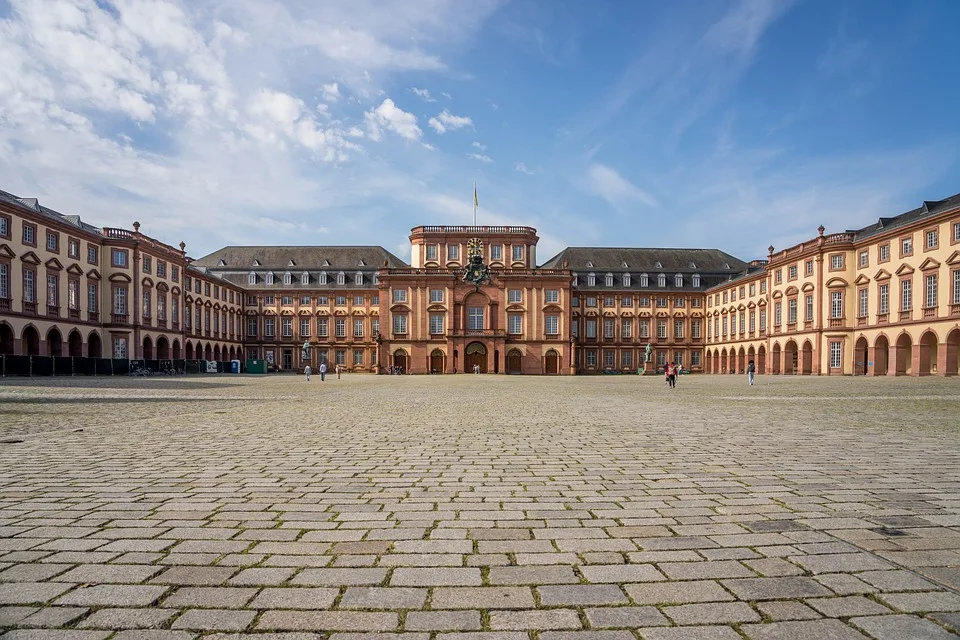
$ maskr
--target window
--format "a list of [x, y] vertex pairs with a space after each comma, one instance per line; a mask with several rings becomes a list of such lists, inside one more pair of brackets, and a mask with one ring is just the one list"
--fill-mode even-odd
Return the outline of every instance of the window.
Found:
[[150, 317], [151, 300], [151, 294], [150, 290], [144, 290], [142, 293], [142, 315], [145, 319]]
[[760, 293], [762, 294], [766, 293], [767, 289], [767, 285], [766, 280], [762, 280], [760, 283]]
[[429, 327], [430, 325], [430, 334], [434, 336], [443, 335], [444, 318], [444, 314], [430, 314]]
[[909, 279], [905, 279], [901, 281], [901, 305], [900, 310], [905, 312], [912, 310], [912, 281]]
[[508, 303], [518, 303], [522, 302], [522, 290], [518, 289], [510, 289], [508, 293]]
[[681, 351], [675, 351], [674, 354], [674, 361], [678, 366], [682, 368], [683, 364], [683, 352]]
[[614, 280], [612, 272], [605, 275], [605, 286], [608, 287], [612, 287], [614, 284]]
[[307, 296], [301, 296], [299, 300], [299, 304], [302, 306], [310, 306], [312, 301], [311, 297]]
[[115, 337], [113, 341], [113, 357], [116, 359], [127, 359], [127, 342], [126, 338], [120, 337]]
[[830, 369], [839, 369], [842, 365], [842, 342], [830, 342]]
[[912, 255], [912, 238], [909, 237], [901, 239], [901, 256], [907, 256]]
[[263, 297], [263, 304], [266, 305], [274, 305], [275, 303], [275, 297], [272, 295], [268, 295]]
[[774, 272], [774, 278], [775, 284], [780, 284], [782, 281], [782, 269], [779, 269]]
[[484, 317], [485, 311], [484, 307], [476, 306], [472, 306], [468, 308], [468, 329], [472, 331], [480, 331], [484, 329]]
[[292, 318], [288, 317], [282, 317], [281, 320], [281, 331], [283, 337], [292, 337]]
[[405, 335], [407, 332], [407, 314], [393, 314], [393, 330], [394, 334], [401, 335]]
[[782, 303], [778, 302], [775, 305], [774, 319], [773, 323], [775, 327], [781, 326], [782, 322]]
[[0, 238], [10, 239], [11, 217], [4, 215], [0, 215]]
[[35, 247], [36, 245], [36, 226], [25, 222], [23, 224], [23, 232], [22, 236], [23, 240], [23, 244]]
[[46, 247], [48, 251], [55, 252], [59, 252], [59, 234], [51, 231], [47, 231], [46, 236]]
[[361, 318], [355, 318], [353, 325], [353, 337], [358, 338], [362, 338], [364, 335], [364, 320]]
[[627, 287], [631, 286], [631, 277], [629, 273], [627, 273], [622, 275], [622, 286]]
[[661, 367], [665, 366], [666, 362], [666, 351], [657, 351], [657, 367]]
[[796, 265], [791, 265], [788, 270], [788, 277], [790, 280], [794, 280], [798, 278], [798, 269]]
[[730, 314], [730, 333], [733, 337], [737, 332], [737, 316], [734, 314]]
[[[274, 337], [275, 333], [275, 318], [268, 317], [264, 319], [264, 336], [270, 338]], [[199, 320], [198, 322], [198, 329], [199, 327]]]
[[684, 335], [684, 320], [674, 320], [674, 338], [678, 340], [683, 339]]
[[300, 318], [300, 337], [310, 337], [310, 318]]
[[760, 330], [764, 332], [767, 328], [767, 309], [760, 309]]
[[257, 337], [257, 319], [254, 317], [249, 317], [247, 320], [247, 329], [246, 333], [247, 337]]
[[621, 354], [621, 361], [623, 368], [628, 369], [632, 368], [632, 351], [622, 351]]
[[127, 299], [126, 301], [127, 291], [125, 287], [118, 287], [113, 289], [113, 313], [117, 315], [127, 315]]
[[324, 271], [319, 274], [318, 283], [321, 285], [327, 285], [328, 283], [328, 274]]
[[503, 257], [503, 245], [491, 245], [490, 249], [491, 251], [491, 261], [502, 261]]
[[559, 290], [555, 289], [548, 289], [545, 293], [545, 299], [546, 303], [559, 303]]
[[172, 264], [171, 269], [171, 280], [175, 282], [179, 282], [179, 267]]
[[930, 274], [925, 277], [925, 308], [937, 308], [937, 274]]
[[292, 273], [288, 272], [283, 273], [283, 284], [286, 285], [291, 285], [292, 283]]
[[691, 366], [701, 366], [701, 353], [699, 350], [691, 351]]
[[247, 279], [248, 285], [255, 285], [257, 282], [257, 277], [255, 273], [254, 272], [250, 272]]
[[699, 274], [694, 274], [692, 277], [692, 286], [698, 289], [701, 285], [701, 278]]
[[691, 320], [691, 337], [694, 339], [701, 339], [701, 320], [697, 319]]
[[[171, 299], [171, 318], [174, 323], [179, 323], [179, 300], [175, 295]], [[232, 316], [231, 319], [232, 322]]]
[[925, 236], [925, 248], [929, 250], [937, 248], [938, 244], [938, 231], [935, 229], [926, 231]]
[[952, 226], [953, 231], [952, 238], [952, 243], [960, 242], [960, 222], [955, 222]]
[[559, 334], [559, 316], [554, 314], [549, 314], [545, 316], [545, 334], [549, 336], [555, 336]]
[[833, 291], [831, 294], [831, 319], [840, 319], [844, 317], [843, 308], [843, 291]]
[[814, 261], [812, 260], [808, 260], [805, 264], [805, 271], [806, 275], [813, 275], [814, 269]]
[[157, 316], [158, 320], [162, 321], [166, 321], [166, 299], [165, 295], [158, 291], [157, 302]]
[[518, 335], [522, 333], [522, 316], [519, 314], [508, 314], [508, 333], [514, 335]]
[[99, 313], [99, 286], [95, 283], [90, 283], [88, 286], [88, 312], [95, 313]]
[[632, 338], [632, 327], [633, 323], [631, 318], [622, 318], [621, 321], [621, 337], [624, 339], [628, 339]]
[[604, 364], [605, 368], [613, 368], [615, 365], [615, 352], [611, 350], [606, 350], [608, 351], [604, 351]]
[[667, 337], [667, 333], [666, 322], [665, 320], [657, 320], [657, 338], [664, 339]]
[[98, 261], [98, 247], [92, 245], [88, 245], [87, 252], [87, 260], [89, 264], [97, 265]]
[[596, 282], [596, 277], [594, 273], [589, 273], [587, 279], [587, 285], [590, 286], [595, 286]]
[[595, 367], [597, 363], [597, 352], [594, 350], [587, 350], [586, 353], [586, 362], [587, 366]]
[[885, 262], [889, 260], [889, 244], [883, 244], [878, 247], [878, 262]]
[[864, 287], [858, 290], [858, 318], [864, 318], [868, 316], [868, 310], [869, 298], [868, 289]]
[[749, 316], [749, 332], [754, 333], [756, 329], [756, 312], [751, 310]]
[[437, 245], [431, 244], [426, 245], [426, 259], [430, 261], [436, 261], [438, 254], [437, 249]]
[[658, 287], [666, 287], [666, 278], [665, 274], [660, 273], [662, 274], [658, 274]]
[[459, 256], [459, 245], [451, 244], [447, 246], [448, 260], [457, 260]]
[[80, 244], [78, 240], [74, 239], [68, 239], [68, 257], [75, 259], [79, 259], [80, 248]]
[[805, 300], [805, 319], [808, 323], [813, 321], [814, 311], [813, 295], [806, 295]]
[[755, 296], [756, 292], [756, 284], [752, 284], [750, 285], [749, 286], [749, 294], [751, 297]]
[[302, 285], [309, 285], [310, 283], [310, 277], [308, 272], [303, 272], [301, 275], [300, 281]]
[[869, 252], [866, 250], [861, 250], [859, 253], [859, 268], [866, 268], [869, 264]]
[[357, 286], [361, 286], [363, 283], [363, 276], [362, 272], [356, 272], [354, 280], [354, 284]]
[[630, 296], [623, 296], [621, 299], [621, 307], [628, 308], [633, 307], [633, 298]]
[[683, 278], [682, 274], [677, 274], [675, 275], [675, 279], [674, 281], [675, 287], [679, 288], [683, 286]]
[[797, 320], [797, 299], [792, 299], [788, 301], [788, 324], [796, 324]]
[[335, 352], [335, 363], [338, 365], [345, 365], [346, 361], [346, 351], [343, 349], [336, 349]]
[[341, 338], [346, 336], [346, 318], [335, 318], [335, 337]]
[[281, 305], [286, 306], [292, 305], [292, 297], [288, 295], [283, 295], [285, 296], [281, 296]]
[[674, 306], [678, 308], [682, 308], [685, 307], [685, 298], [675, 298], [674, 302]]
[[512, 245], [512, 261], [523, 261], [523, 251], [524, 247], [521, 245]]
[[441, 289], [430, 289], [430, 303], [443, 303], [443, 295], [444, 291]]
[[952, 298], [952, 304], [956, 305], [960, 303], [960, 269], [953, 271]]
[[371, 306], [377, 306], [380, 304], [379, 300], [379, 296], [378, 294], [374, 294], [371, 298]]
[[273, 285], [274, 283], [274, 274], [271, 272], [267, 272], [266, 276], [265, 281], [267, 285]]
[[127, 253], [125, 250], [117, 249], [112, 249], [112, 265], [115, 267], [127, 267]]
[[595, 339], [597, 336], [597, 329], [596, 320], [588, 319], [586, 323], [586, 335], [587, 339]]
[[605, 296], [603, 299], [603, 306], [606, 307], [614, 307], [615, 305], [615, 298], [612, 296]]
[[357, 307], [361, 307], [364, 306], [364, 296], [360, 295], [357, 295], [353, 297], [353, 306]]
[[663, 297], [659, 297], [661, 298], [657, 298], [657, 302], [656, 306], [659, 308], [666, 308], [668, 305], [667, 298]]
[[614, 338], [615, 332], [614, 319], [604, 319], [603, 324], [603, 335], [605, 339], [610, 339]]
[[162, 278], [166, 278], [166, 262], [158, 260], [157, 265], [157, 277]]
[[364, 354], [363, 350], [355, 349], [353, 352], [353, 362], [354, 366], [363, 366], [363, 358]]
[[879, 301], [878, 314], [885, 315], [889, 313], [889, 285], [885, 283], [878, 286], [878, 299]]
[[406, 303], [407, 299], [407, 289], [393, 289], [393, 303]]
[[647, 319], [640, 319], [640, 338], [650, 338], [650, 321]]
[[152, 270], [152, 257], [145, 255], [142, 258], [142, 269], [143, 273], [151, 274]]
[[588, 296], [586, 299], [586, 306], [589, 307], [596, 307], [597, 305], [597, 298], [594, 296]]
[[831, 262], [831, 270], [842, 270], [844, 267], [844, 254], [834, 254], [830, 256]]
[[571, 337], [575, 338], [579, 337], [579, 322], [575, 320], [571, 322]]
[[733, 302], [737, 300], [737, 293], [736, 289], [733, 289], [729, 292], [730, 296], [730, 301]]
[[648, 287], [649, 285], [649, 276], [646, 274], [641, 274], [640, 279], [640, 286], [643, 287]]

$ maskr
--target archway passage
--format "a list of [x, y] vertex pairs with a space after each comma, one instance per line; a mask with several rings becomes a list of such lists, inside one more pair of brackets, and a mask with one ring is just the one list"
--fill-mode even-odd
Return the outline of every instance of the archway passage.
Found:
[[757, 351], [756, 372], [758, 374], [762, 374], [766, 373], [766, 351], [765, 346], [761, 345]]
[[738, 351], [737, 368], [737, 373], [744, 373], [746, 370], [746, 353], [742, 346]]
[[204, 351], [204, 360], [209, 361], [213, 361], [213, 350], [210, 343], [206, 343]]
[[938, 343], [936, 335], [931, 331], [927, 331], [921, 338], [919, 344], [919, 369], [918, 374], [921, 376], [934, 375], [937, 373], [938, 361]]
[[68, 352], [71, 357], [83, 357], [83, 342], [82, 337], [78, 331], [74, 330], [69, 334], [68, 341]]
[[236, 354], [235, 350], [233, 346], [232, 345], [229, 349], [229, 360], [232, 361], [236, 359], [235, 354]]
[[21, 350], [23, 355], [40, 355], [40, 340], [38, 331], [34, 327], [30, 326], [24, 329], [21, 336]]
[[88, 337], [87, 346], [87, 356], [91, 358], [102, 358], [102, 344], [100, 336], [96, 332], [92, 332]]
[[713, 366], [713, 373], [717, 374], [722, 373], [720, 359], [720, 355], [719, 350], [714, 349]]
[[464, 357], [464, 369], [466, 373], [473, 373], [476, 365], [479, 367], [479, 373], [487, 373], [487, 352], [486, 348], [482, 343], [474, 342], [466, 347]]
[[14, 334], [10, 325], [4, 323], [0, 323], [0, 355], [13, 355], [14, 351]]
[[185, 349], [185, 357], [188, 361], [194, 359], [194, 350], [193, 345], [191, 341], [187, 341]]
[[522, 372], [522, 353], [517, 349], [512, 349], [507, 353], [506, 374], [518, 374]]
[[162, 336], [157, 339], [156, 346], [157, 358], [162, 360], [166, 360], [170, 358], [170, 352], [168, 339], [164, 336]]
[[444, 353], [439, 349], [434, 349], [430, 356], [430, 372], [433, 374], [442, 374], [444, 371]]
[[48, 353], [47, 355], [55, 357], [61, 357], [63, 354], [63, 340], [60, 332], [55, 326], [48, 331], [47, 338], [47, 349]]
[[174, 339], [172, 347], [172, 358], [175, 360], [180, 360], [182, 356], [181, 351], [181, 346], [178, 339]]
[[399, 369], [402, 373], [408, 373], [408, 357], [405, 351], [401, 349], [397, 349], [393, 354], [393, 366]]
[[771, 353], [772, 359], [772, 368], [771, 373], [778, 376], [781, 372], [781, 361], [782, 363], [781, 354], [781, 348], [778, 343], [773, 346]]
[[784, 354], [783, 371], [784, 375], [791, 375], [796, 373], [798, 368], [798, 362], [799, 358], [797, 344], [792, 340], [787, 342], [784, 348]]
[[899, 376], [902, 375], [910, 375], [912, 371], [912, 343], [909, 335], [904, 332], [897, 340], [895, 347], [895, 374]]
[[866, 375], [868, 371], [868, 343], [865, 337], [861, 336], [855, 343], [854, 358], [854, 371], [855, 375]]
[[889, 344], [888, 339], [884, 336], [879, 336], [876, 341], [874, 347], [873, 370], [875, 376], [883, 376], [888, 375], [889, 363]]
[[152, 340], [149, 336], [145, 336], [143, 341], [142, 356], [143, 360], [150, 360], [154, 359], [154, 355], [153, 344]]
[[812, 345], [809, 341], [805, 341], [802, 347], [800, 367], [800, 373], [803, 375], [812, 375], [813, 361], [813, 352]]
[[212, 359], [215, 361], [220, 361], [221, 357], [220, 356], [220, 347], [221, 346], [217, 345], [213, 347], [213, 355]]
[[559, 353], [551, 348], [545, 355], [544, 361], [545, 367], [545, 373], [549, 375], [555, 375], [559, 374]]
[[946, 349], [945, 368], [944, 375], [949, 376], [953, 376], [960, 375], [960, 329], [955, 329], [948, 334], [946, 341]]
[[713, 361], [712, 352], [708, 349], [705, 354], [705, 358], [704, 369], [707, 373], [714, 373], [713, 368]]
[[726, 349], [722, 349], [720, 358], [721, 368], [721, 373], [725, 374], [728, 372], [727, 359], [727, 353]]

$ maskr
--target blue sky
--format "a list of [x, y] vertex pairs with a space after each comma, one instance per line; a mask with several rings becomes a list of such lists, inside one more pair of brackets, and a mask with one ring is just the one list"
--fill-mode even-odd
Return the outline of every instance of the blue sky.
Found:
[[896, 1], [759, 0], [720, 2], [425, 0], [388, 4], [372, 0], [0, 0], [0, 69], [0, 187], [97, 224], [127, 226], [138, 219], [146, 232], [199, 256], [226, 244], [379, 244], [408, 258], [406, 235], [417, 224], [470, 224], [473, 181], [478, 182], [480, 224], [528, 224], [539, 229], [541, 261], [566, 245], [718, 247], [747, 260], [815, 235], [819, 223], [833, 233], [960, 192], [960, 43], [955, 36], [960, 4], [952, 0]]

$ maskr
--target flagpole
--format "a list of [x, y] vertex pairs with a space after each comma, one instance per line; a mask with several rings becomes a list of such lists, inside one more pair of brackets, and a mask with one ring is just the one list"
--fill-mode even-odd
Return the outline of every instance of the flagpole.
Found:
[[478, 202], [477, 195], [476, 182], [474, 182], [474, 226], [477, 226], [477, 216]]

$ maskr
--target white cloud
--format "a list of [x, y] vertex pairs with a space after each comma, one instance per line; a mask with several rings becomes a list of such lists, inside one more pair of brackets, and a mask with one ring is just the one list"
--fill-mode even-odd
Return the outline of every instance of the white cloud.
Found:
[[474, 141], [472, 144], [473, 147], [481, 151], [486, 151], [487, 147], [488, 146], [484, 145], [477, 141]]
[[518, 162], [515, 166], [516, 171], [528, 175], [533, 175], [535, 172], [528, 168], [523, 162]]
[[414, 87], [410, 89], [412, 93], [422, 98], [428, 102], [436, 102], [436, 99], [432, 98], [430, 94], [429, 90]]
[[492, 158], [484, 154], [473, 153], [469, 153], [466, 157], [485, 163], [491, 163], [493, 162]]
[[473, 127], [473, 120], [469, 117], [456, 116], [452, 114], [445, 108], [441, 113], [436, 116], [429, 119], [428, 124], [440, 134], [443, 134], [448, 131], [453, 131], [465, 127]]
[[380, 105], [364, 114], [369, 136], [373, 141], [379, 141], [382, 137], [382, 130], [392, 131], [403, 138], [412, 141], [420, 140], [422, 132], [418, 125], [416, 116], [399, 108], [390, 98], [386, 98]]
[[588, 168], [586, 176], [586, 186], [587, 190], [599, 196], [611, 204], [618, 208], [638, 203], [650, 207], [657, 206], [654, 198], [622, 177], [617, 171], [605, 165], [598, 163], [594, 163]]
[[341, 96], [340, 89], [338, 83], [334, 82], [334, 83], [323, 84], [321, 87], [323, 98], [326, 102], [335, 102], [339, 100]]

